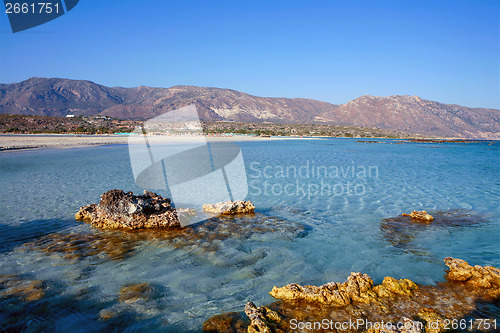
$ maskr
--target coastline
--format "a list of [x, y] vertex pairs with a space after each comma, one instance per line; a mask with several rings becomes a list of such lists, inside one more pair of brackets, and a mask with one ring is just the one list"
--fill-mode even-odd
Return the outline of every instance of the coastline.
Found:
[[31, 149], [38, 149], [49, 148], [64, 149], [99, 145], [118, 144], [123, 144], [127, 142], [127, 136], [116, 136], [112, 135], [106, 136], [82, 136], [68, 135], [46, 134], [39, 134], [35, 135], [27, 134], [25, 135], [0, 135], [0, 151], [26, 150]]
[[[85, 135], [63, 134], [43, 134], [0, 134], [0, 152], [20, 150], [45, 149], [65, 149], [107, 145], [118, 144], [128, 144], [129, 135]], [[203, 140], [204, 139], [208, 142], [249, 142], [264, 141], [287, 140], [323, 140], [331, 138], [345, 138], [352, 139], [349, 137], [332, 137], [324, 136], [312, 137], [290, 136], [274, 136], [268, 137], [241, 135], [223, 136], [190, 137], [164, 136], [151, 135], [147, 137], [150, 142], [163, 143], [184, 143]], [[486, 141], [496, 141], [494, 140], [478, 140], [458, 138], [389, 138], [390, 139], [405, 141], [426, 143], [439, 142], [463, 142]], [[373, 142], [369, 139], [378, 140], [387, 138], [374, 138], [364, 137], [355, 139], [359, 139], [364, 142]]]
[[[0, 152], [7, 151], [50, 148], [53, 149], [64, 149], [115, 144], [127, 144], [129, 135], [84, 135], [78, 136], [74, 135], [54, 134], [18, 134], [16, 135], [0, 135]], [[252, 136], [237, 135], [229, 137], [206, 137], [207, 141], [237, 142], [260, 141], [288, 140], [307, 139], [319, 139], [321, 138], [304, 137], [306, 138], [294, 137], [262, 137]], [[201, 139], [199, 137], [176, 137], [154, 136], [148, 136], [148, 140], [153, 140], [167, 143], [182, 142], [189, 142]]]

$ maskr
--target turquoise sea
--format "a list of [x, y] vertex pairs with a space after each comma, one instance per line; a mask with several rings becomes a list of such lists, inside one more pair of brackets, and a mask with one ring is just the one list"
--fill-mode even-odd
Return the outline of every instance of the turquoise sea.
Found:
[[[140, 193], [143, 189], [135, 185], [127, 145], [113, 145], [87, 148], [14, 151], [0, 152], [0, 275], [14, 275], [17, 282], [0, 282], [0, 326], [12, 330], [76, 332], [95, 331], [152, 331], [197, 332], [208, 317], [225, 312], [241, 311], [248, 300], [260, 305], [270, 304], [274, 299], [268, 294], [272, 287], [293, 282], [318, 285], [333, 281], [344, 281], [351, 272], [362, 272], [370, 275], [377, 284], [386, 276], [411, 279], [420, 284], [433, 284], [444, 280], [444, 258], [450, 256], [463, 259], [472, 264], [500, 266], [500, 207], [500, 146], [498, 142], [461, 143], [403, 143], [387, 139], [376, 144], [341, 138], [335, 139], [260, 141], [239, 143], [245, 163], [249, 188], [247, 199], [255, 203], [257, 215], [243, 237], [231, 234], [210, 241], [196, 240], [186, 243], [160, 237], [144, 237], [119, 231], [100, 231], [74, 219], [74, 215], [80, 206], [98, 201], [101, 193], [114, 188]], [[453, 223], [420, 225], [409, 229], [392, 227], [383, 220], [413, 210], [426, 210], [432, 215], [447, 216]], [[43, 297], [20, 301], [2, 293], [10, 284], [40, 281]], [[120, 301], [120, 290], [124, 285], [148, 283], [152, 286], [151, 297], [137, 301]], [[259, 227], [260, 221], [271, 227], [264, 233]], [[104, 320], [106, 312], [115, 314]], [[283, 228], [285, 222], [294, 228]]]

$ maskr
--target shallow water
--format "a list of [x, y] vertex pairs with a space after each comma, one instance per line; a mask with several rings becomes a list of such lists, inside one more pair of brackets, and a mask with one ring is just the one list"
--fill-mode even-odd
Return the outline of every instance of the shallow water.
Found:
[[[269, 225], [276, 221], [288, 221], [289, 225], [300, 226], [300, 232], [284, 228], [234, 232], [234, 237], [217, 237], [209, 243], [196, 241], [185, 243], [162, 237], [143, 237], [114, 231], [104, 232], [74, 220], [74, 214], [82, 205], [98, 201], [100, 194], [112, 188], [142, 192], [134, 182], [127, 146], [120, 145], [60, 150], [51, 149], [0, 153], [0, 274], [15, 274], [26, 280], [43, 280], [45, 294], [42, 299], [15, 305], [9, 297], [1, 300], [0, 322], [23, 328], [61, 330], [80, 326], [81, 330], [140, 330], [199, 331], [203, 322], [211, 316], [228, 311], [240, 311], [248, 300], [260, 305], [274, 301], [268, 293], [274, 285], [281, 286], [290, 282], [320, 284], [332, 281], [344, 281], [351, 271], [367, 272], [377, 284], [387, 275], [399, 278], [409, 278], [418, 283], [429, 284], [444, 280], [444, 258], [450, 256], [465, 259], [472, 264], [500, 266], [499, 239], [500, 156], [498, 143], [449, 143], [443, 144], [413, 143], [399, 144], [394, 140], [379, 140], [385, 143], [360, 143], [355, 139], [326, 139], [322, 140], [295, 140], [240, 143], [247, 170], [249, 189], [248, 199], [255, 203], [259, 218]], [[412, 210], [426, 210], [431, 213], [445, 212], [459, 222], [398, 229], [395, 236], [384, 220]], [[127, 303], [119, 301], [121, 287], [127, 284], [149, 282], [156, 292], [150, 299]], [[108, 320], [98, 319], [101, 310], [112, 309], [118, 315]], [[95, 251], [87, 251], [87, 243]], [[17, 315], [17, 325], [11, 322]]]

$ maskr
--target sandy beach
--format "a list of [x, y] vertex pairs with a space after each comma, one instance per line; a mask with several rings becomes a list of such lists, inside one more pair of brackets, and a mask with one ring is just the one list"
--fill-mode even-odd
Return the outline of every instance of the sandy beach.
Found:
[[[55, 148], [73, 148], [99, 145], [122, 144], [128, 143], [128, 136], [122, 135], [108, 135], [104, 136], [88, 135], [77, 136], [73, 135], [55, 135], [46, 134], [42, 135], [0, 135], [0, 151], [4, 151], [26, 149]], [[225, 141], [230, 142], [253, 141], [280, 140], [300, 139], [297, 137], [266, 137], [246, 136], [219, 137], [207, 137], [206, 141]], [[155, 136], [147, 136], [148, 141], [157, 142], [186, 142], [203, 140], [203, 138], [197, 137], [177, 137]]]
[[0, 138], [0, 151], [23, 149], [54, 148], [71, 148], [89, 146], [98, 145], [119, 144], [123, 144], [127, 142], [127, 136], [83, 136], [61, 135], [2, 135]]

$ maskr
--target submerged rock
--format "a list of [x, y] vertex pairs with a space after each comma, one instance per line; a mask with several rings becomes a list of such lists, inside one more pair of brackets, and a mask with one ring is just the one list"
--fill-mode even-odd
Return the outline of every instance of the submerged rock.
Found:
[[253, 213], [255, 209], [254, 204], [250, 201], [245, 201], [239, 200], [237, 201], [233, 201], [221, 202], [213, 204], [206, 204], [202, 207], [205, 212], [221, 215], [231, 215], [249, 213]]
[[[417, 286], [407, 278], [399, 280], [387, 277], [380, 285], [374, 286], [370, 276], [354, 272], [343, 284], [334, 282], [321, 286], [302, 286], [293, 284], [280, 288], [273, 287], [271, 294], [280, 300], [264, 307], [246, 306], [245, 311], [254, 325], [247, 324], [247, 332], [338, 332], [403, 333], [440, 333], [451, 327], [452, 320], [461, 320], [474, 330], [495, 331], [494, 320], [500, 312], [497, 294], [491, 292], [497, 289], [496, 282], [490, 282], [490, 287], [476, 287], [475, 279], [484, 280], [487, 275], [492, 275], [491, 281], [495, 281], [496, 268], [471, 266], [460, 260], [447, 258], [446, 263], [451, 265], [449, 281], [431, 286], [427, 285]], [[233, 322], [249, 322], [234, 312], [231, 317]], [[241, 328], [237, 331], [230, 327], [222, 331], [211, 330], [211, 332], [241, 332]], [[297, 322], [303, 323], [302, 329], [297, 329]], [[481, 272], [481, 277], [471, 272]]]
[[[80, 260], [84, 259], [101, 260], [123, 260], [134, 254], [137, 249], [146, 244], [153, 246], [168, 246], [184, 249], [194, 254], [217, 253], [229, 243], [233, 246], [235, 241], [242, 241], [248, 239], [261, 239], [265, 242], [278, 239], [292, 239], [303, 237], [308, 231], [309, 227], [303, 224], [261, 214], [252, 214], [250, 215], [213, 217], [201, 223], [189, 225], [182, 228], [123, 230], [96, 230], [83, 225], [78, 228], [81, 230], [67, 230], [53, 233], [24, 244], [16, 250], [23, 252], [39, 251], [51, 255], [55, 254], [69, 260]], [[242, 261], [249, 257], [242, 255]]]
[[435, 218], [429, 214], [425, 211], [412, 211], [410, 214], [404, 213], [401, 215], [404, 216], [411, 217], [411, 219], [415, 219], [415, 220], [431, 222]]
[[433, 213], [434, 217], [432, 224], [425, 221], [415, 220], [410, 217], [400, 215], [384, 219], [380, 224], [380, 228], [383, 238], [392, 244], [392, 245], [405, 251], [411, 252], [421, 257], [425, 257], [429, 255], [429, 251], [420, 245], [419, 239], [425, 236], [427, 232], [431, 232], [435, 230], [445, 229], [468, 228], [489, 222], [483, 216], [476, 212], [462, 209], [440, 212]]
[[20, 250], [25, 251], [30, 251], [37, 250], [49, 254], [53, 253], [62, 255], [65, 259], [72, 260], [82, 259], [96, 256], [108, 258], [114, 260], [121, 260], [126, 258], [131, 255], [135, 248], [135, 239], [128, 234], [117, 234], [116, 231], [107, 230], [91, 234], [87, 233], [59, 232], [49, 234], [31, 242], [25, 243]]
[[183, 228], [165, 230], [157, 229], [145, 230], [140, 233], [134, 232], [130, 232], [135, 235], [151, 242], [157, 241], [166, 243], [177, 248], [191, 249], [195, 253], [206, 252], [215, 253], [225, 246], [225, 242], [234, 240], [241, 241], [248, 239], [262, 238], [267, 240], [279, 238], [292, 239], [302, 237], [308, 232], [307, 226], [303, 224], [286, 220], [276, 217], [259, 214], [248, 214], [250, 215], [230, 216], [225, 215], [211, 218], [201, 223], [189, 225]]
[[145, 190], [143, 195], [135, 195], [131, 192], [126, 193], [120, 190], [113, 189], [101, 195], [101, 199], [99, 204], [94, 204], [83, 206], [76, 214], [74, 218], [89, 221], [95, 227], [111, 229], [131, 229], [154, 228], [176, 228], [181, 227], [176, 211], [171, 205], [170, 199], [162, 197], [154, 193]]
[[99, 311], [99, 319], [106, 321], [114, 321], [119, 322], [119, 319], [125, 315], [133, 313], [138, 319], [147, 319], [158, 315], [162, 312], [162, 307], [158, 300], [160, 293], [161, 286], [152, 284], [148, 282], [142, 283], [135, 283], [123, 285], [120, 289], [118, 302], [108, 308], [105, 308]]
[[140, 283], [138, 284], [128, 284], [124, 286], [120, 289], [120, 296], [119, 301], [122, 302], [131, 303], [136, 302], [140, 300], [150, 300], [156, 295], [156, 291], [154, 287], [149, 283]]
[[[0, 274], [0, 332], [44, 332], [63, 331], [70, 331], [83, 321], [90, 323], [94, 327], [99, 327], [98, 331], [115, 331], [125, 323], [129, 325], [164, 314], [165, 309], [157, 298], [150, 298], [151, 292], [145, 291], [136, 301], [124, 302], [119, 301], [120, 294], [116, 294], [113, 300], [108, 295], [104, 295], [98, 286], [88, 287], [86, 282], [79, 286], [82, 280], [40, 280], [34, 275], [6, 275]], [[163, 286], [152, 284], [152, 288], [160, 294], [165, 294]], [[135, 293], [131, 293], [130, 301], [134, 299]], [[101, 322], [95, 322], [98, 317]]]
[[[302, 223], [287, 220], [277, 217], [258, 213], [233, 216], [229, 215], [223, 215], [211, 218], [201, 223], [192, 224], [182, 228], [131, 230], [91, 230], [91, 234], [82, 233], [69, 236], [50, 235], [45, 238], [43, 242], [34, 242], [26, 245], [30, 249], [39, 249], [48, 253], [57, 251], [71, 259], [75, 257], [85, 257], [92, 255], [106, 256], [112, 259], [124, 259], [134, 252], [138, 246], [169, 246], [185, 250], [194, 255], [202, 255], [226, 252], [228, 247], [234, 248], [237, 242], [241, 242], [247, 240], [269, 242], [280, 239], [289, 240], [303, 237], [309, 232], [310, 227]], [[237, 250], [242, 256], [231, 256], [225, 260], [209, 257], [215, 259], [216, 264], [225, 265], [229, 262], [248, 265], [248, 261], [254, 260], [245, 252]], [[72, 240], [69, 244], [65, 242], [59, 242], [60, 238]], [[88, 247], [86, 245], [88, 239], [92, 240], [91, 244], [96, 244]], [[115, 250], [110, 256], [109, 251], [113, 250], [113, 246], [117, 246]]]
[[43, 283], [43, 281], [37, 280], [29, 280], [23, 279], [18, 276], [14, 275], [0, 275], [0, 298], [15, 298], [19, 299], [24, 302], [31, 302], [39, 300], [43, 298], [45, 294]]

